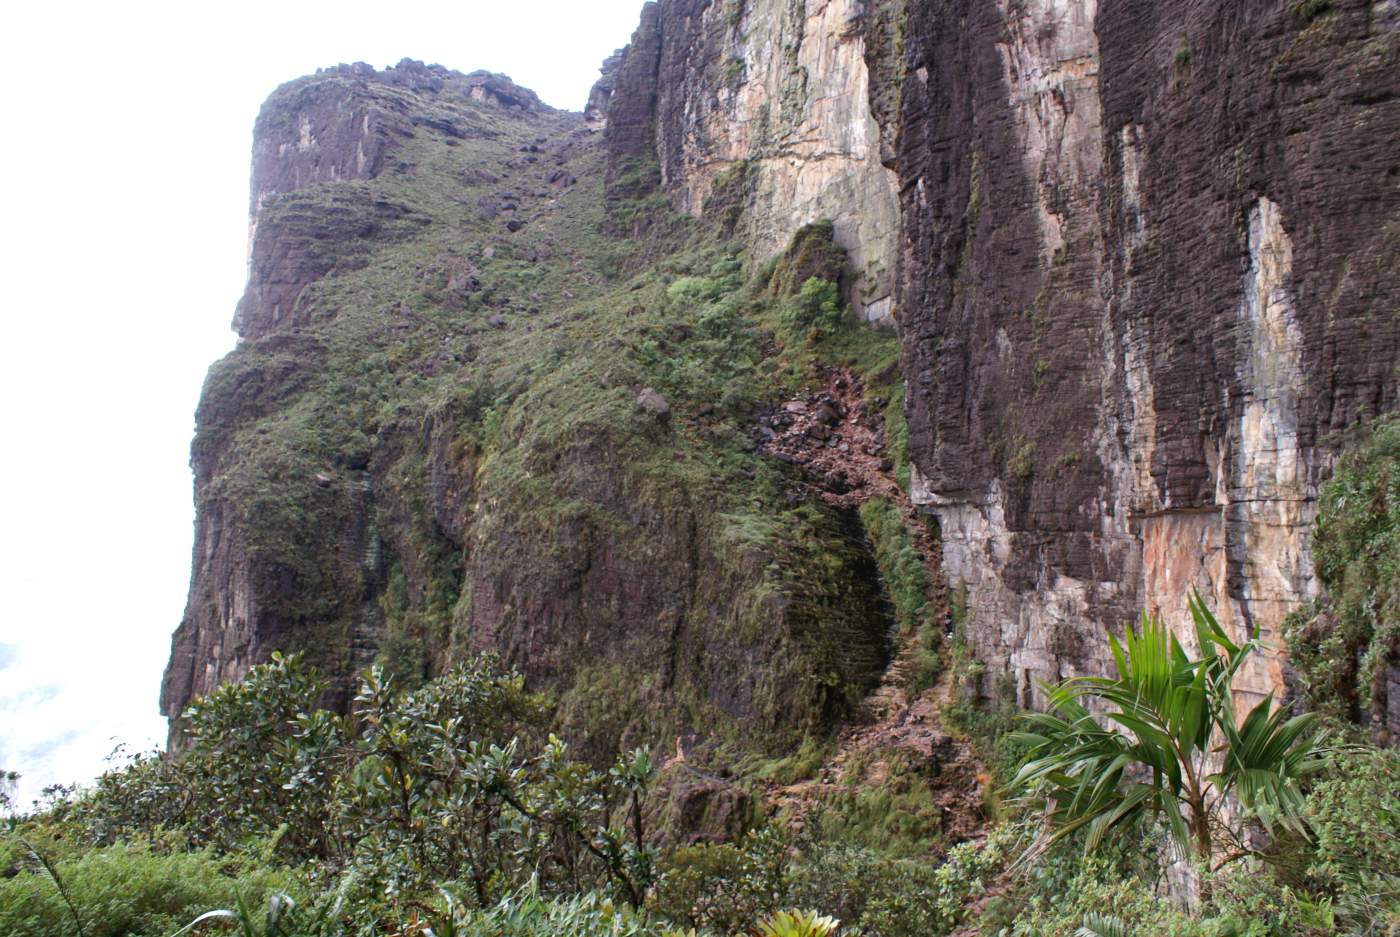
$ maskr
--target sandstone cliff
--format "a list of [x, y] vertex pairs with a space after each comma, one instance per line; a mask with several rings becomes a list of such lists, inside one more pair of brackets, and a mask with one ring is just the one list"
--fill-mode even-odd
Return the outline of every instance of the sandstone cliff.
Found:
[[[908, 492], [938, 522], [947, 581], [968, 588], [968, 639], [986, 666], [979, 692], [1034, 702], [1036, 680], [1103, 668], [1101, 633], [1148, 607], [1179, 623], [1192, 585], [1239, 631], [1257, 625], [1275, 648], [1282, 617], [1318, 590], [1307, 543], [1319, 483], [1329, 474], [1341, 432], [1400, 404], [1400, 296], [1392, 274], [1400, 243], [1400, 6], [1386, 2], [990, 0], [663, 0], [645, 5], [633, 42], [608, 59], [583, 115], [554, 112], [504, 77], [404, 63], [389, 71], [346, 65], [284, 86], [269, 99], [256, 129], [248, 289], [236, 312], [241, 346], [210, 372], [194, 447], [198, 517], [193, 584], [161, 698], [167, 715], [276, 648], [305, 648], [337, 677], [342, 703], [353, 671], [376, 658], [420, 674], [469, 649], [494, 649], [558, 695], [560, 719], [597, 733], [603, 746], [647, 730], [742, 735], [761, 747], [830, 728], [877, 679], [888, 657], [888, 603], [867, 531], [833, 493], [851, 480], [790, 467], [765, 452], [775, 406], [793, 392], [797, 342], [775, 337], [771, 308], [739, 303], [738, 263], [755, 275], [808, 223], [827, 218], [845, 261], [823, 267], [860, 318], [898, 329], [908, 433]], [[1286, 685], [1287, 662], [1275, 651], [1242, 684], [1256, 694]], [[901, 435], [872, 405], [869, 432]], [[869, 369], [871, 402], [893, 373]], [[859, 339], [870, 349], [894, 341], [886, 330]]]
[[[678, 206], [696, 212], [717, 171], [743, 155], [764, 178], [749, 191], [760, 251], [803, 210], [862, 220], [837, 229], [865, 270], [898, 271], [894, 312], [903, 345], [913, 498], [941, 521], [947, 578], [968, 587], [976, 652], [990, 666], [983, 691], [1010, 690], [1029, 705], [1036, 681], [1104, 667], [1102, 632], [1146, 608], [1184, 625], [1184, 593], [1195, 586], [1240, 633], [1257, 625], [1274, 653], [1242, 683], [1257, 693], [1285, 686], [1278, 630], [1284, 616], [1318, 591], [1306, 543], [1319, 482], [1328, 474], [1338, 431], [1397, 407], [1400, 302], [1390, 274], [1400, 250], [1396, 9], [1389, 3], [904, 2], [763, 4], [662, 2], [648, 13], [628, 55], [657, 63], [611, 88], [612, 100], [647, 101], [649, 119], [628, 124], [654, 136], [661, 183]], [[880, 159], [897, 172], [900, 244], [892, 256]], [[876, 319], [887, 309], [879, 298], [863, 308]], [[877, 276], [860, 287], [883, 295]], [[859, 87], [865, 104], [841, 93]]]
[[[906, 13], [897, 156], [904, 218], [898, 313], [903, 339], [915, 498], [940, 517], [948, 577], [969, 584], [977, 648], [1029, 703], [1034, 681], [1103, 667], [1101, 633], [1144, 607], [1183, 624], [1182, 595], [1194, 585], [1239, 633], [1255, 625], [1275, 650], [1282, 618], [1317, 589], [1307, 544], [1318, 484], [1329, 472], [1335, 432], [1397, 407], [1400, 303], [1392, 272], [1400, 249], [1400, 167], [1393, 141], [1400, 136], [1400, 21], [1392, 4], [1030, 2], [1015, 3], [911, 3]], [[1285, 666], [1277, 650], [1242, 682], [1256, 693], [1283, 687]]]
[[748, 238], [759, 260], [774, 256], [801, 225], [823, 218], [834, 222], [836, 240], [851, 257], [843, 286], [851, 305], [867, 320], [887, 323], [891, 317], [898, 217], [894, 174], [881, 162], [880, 129], [871, 112], [869, 73], [865, 63], [864, 0], [724, 0], [666, 0], [646, 6], [633, 43], [605, 68], [605, 77], [593, 95], [595, 111], [608, 113], [609, 148], [614, 161], [655, 161], [658, 180], [677, 209], [699, 216], [718, 179], [742, 169]]
[[[888, 654], [888, 614], [871, 550], [853, 509], [823, 503], [791, 468], [758, 452], [757, 429], [782, 392], [780, 347], [740, 310], [739, 249], [645, 198], [614, 208], [653, 214], [668, 232], [666, 269], [624, 278], [634, 252], [655, 247], [606, 235], [602, 138], [579, 114], [552, 111], [499, 75], [464, 75], [407, 61], [387, 71], [347, 65], [284, 85], [267, 101], [256, 128], [248, 289], [234, 317], [240, 345], [209, 372], [193, 450], [198, 515], [192, 587], [163, 685], [162, 710], [174, 719], [191, 700], [278, 650], [303, 651], [333, 678], [332, 705], [346, 706], [358, 671], [377, 660], [410, 684], [470, 651], [494, 651], [555, 697], [559, 721], [606, 755], [621, 739], [674, 732], [715, 744], [742, 737], [745, 748], [782, 747], [829, 728], [878, 680]], [[890, 379], [893, 337], [873, 336], [890, 358], [881, 368]], [[680, 274], [695, 292], [668, 289]]]

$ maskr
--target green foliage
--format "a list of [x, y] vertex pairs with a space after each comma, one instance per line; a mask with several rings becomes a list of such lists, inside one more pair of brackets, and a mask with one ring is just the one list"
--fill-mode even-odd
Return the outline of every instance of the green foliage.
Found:
[[759, 937], [827, 937], [836, 933], [840, 922], [828, 916], [821, 915], [814, 911], [779, 911], [758, 923], [755, 933]]
[[[1084, 856], [1076, 840], [1086, 837], [1082, 831], [1041, 853], [1033, 865], [1022, 868], [1004, 915], [989, 904], [982, 920], [983, 932], [1011, 935], [1075, 935], [1117, 925], [1130, 934], [1160, 934], [1186, 937], [1311, 937], [1384, 934], [1400, 920], [1396, 844], [1400, 839], [1400, 811], [1396, 801], [1400, 771], [1400, 757], [1394, 751], [1352, 748], [1330, 753], [1324, 770], [1315, 775], [1303, 809], [1311, 839], [1279, 837], [1263, 855], [1229, 855], [1214, 871], [1202, 870], [1200, 898], [1184, 905], [1166, 884], [1167, 863], [1174, 855], [1170, 832], [1147, 817], [1092, 855]], [[1037, 822], [1030, 814], [1017, 823]]]
[[1015, 451], [1007, 461], [1007, 469], [1013, 478], [1023, 481], [1030, 478], [1034, 473], [1035, 467], [1035, 443], [1026, 441], [1016, 447]]
[[898, 749], [878, 749], [863, 752], [849, 761], [845, 769], [845, 781], [839, 790], [828, 798], [821, 820], [822, 834], [834, 840], [854, 843], [892, 857], [926, 855], [938, 845], [942, 827], [942, 811], [934, 799], [933, 788], [937, 767]]
[[742, 274], [742, 265], [738, 259], [730, 255], [717, 260], [705, 276], [683, 276], [676, 279], [667, 287], [666, 294], [671, 302], [694, 305], [712, 303], [737, 290], [743, 285]]
[[343, 721], [315, 707], [327, 685], [305, 666], [300, 656], [273, 655], [272, 662], [253, 668], [243, 682], [223, 685], [188, 708], [182, 716], [189, 736], [189, 752], [184, 760], [181, 780], [189, 806], [182, 820], [193, 841], [229, 850], [243, 842], [278, 831], [286, 853], [327, 858], [336, 847], [327, 838], [333, 826], [333, 765], [347, 736]]
[[1400, 754], [1393, 750], [1362, 750], [1332, 756], [1327, 773], [1308, 796], [1305, 813], [1315, 843], [1306, 872], [1312, 888], [1331, 898], [1336, 913], [1338, 932], [1346, 934], [1392, 933], [1400, 927]]
[[[1189, 603], [1202, 656], [1192, 661], [1161, 621], [1143, 615], [1139, 631], [1127, 630], [1123, 642], [1110, 635], [1115, 676], [1074, 678], [1046, 690], [1051, 711], [1023, 716], [1030, 728], [1018, 737], [1032, 750], [1012, 785], [1048, 802], [1051, 831], [1041, 848], [1084, 828], [1087, 850], [1095, 849], [1110, 832], [1147, 816], [1162, 817], [1181, 851], [1209, 864], [1214, 855], [1213, 828], [1229, 828], [1221, 811], [1228, 797], [1238, 799], [1242, 816], [1256, 818], [1268, 828], [1304, 833], [1302, 781], [1323, 767], [1315, 745], [1314, 715], [1289, 716], [1286, 708], [1272, 709], [1272, 697], [1266, 697], [1242, 719], [1237, 718], [1230, 682], [1257, 646], [1257, 635], [1242, 646], [1232, 641], [1194, 593]], [[1234, 848], [1249, 851], [1241, 836], [1232, 831]], [[1102, 724], [1082, 701], [1089, 701], [1104, 714]]]
[[768, 780], [780, 785], [790, 785], [814, 777], [830, 752], [829, 747], [810, 735], [805, 737], [796, 751], [782, 758], [763, 761], [748, 773], [757, 778]]
[[897, 507], [886, 499], [877, 497], [862, 503], [859, 513], [867, 535], [872, 543], [881, 574], [896, 610], [896, 617], [902, 631], [906, 634], [914, 632], [927, 624], [930, 613], [928, 594], [929, 585], [927, 568], [911, 541]]
[[389, 633], [381, 644], [375, 663], [396, 685], [409, 689], [415, 689], [423, 683], [425, 673], [428, 667], [427, 651], [421, 639], [407, 634], [399, 633]]
[[[167, 937], [205, 910], [235, 902], [239, 894], [254, 905], [265, 901], [273, 894], [296, 890], [288, 875], [239, 863], [232, 863], [206, 852], [158, 854], [143, 846], [112, 845], [54, 862], [54, 871], [73, 901], [87, 937]], [[0, 932], [13, 937], [66, 937], [79, 934], [78, 926], [53, 877], [31, 864], [21, 863], [17, 874], [0, 878]]]
[[937, 915], [933, 887], [934, 868], [924, 860], [890, 859], [866, 848], [848, 844], [821, 842], [808, 849], [795, 868], [791, 899], [794, 904], [819, 908], [848, 924], [854, 931], [887, 937], [921, 937], [932, 934]]
[[1335, 8], [1334, 0], [1293, 0], [1290, 11], [1297, 26], [1303, 28], [1311, 24], [1314, 19], [1333, 12]]
[[0, 816], [14, 812], [17, 806], [13, 800], [15, 787], [22, 776], [17, 772], [0, 768]]
[[984, 791], [983, 813], [994, 821], [1003, 817], [1002, 789], [1015, 778], [1025, 760], [1028, 749], [1016, 732], [1020, 711], [1016, 704], [1009, 677], [999, 677], [993, 699], [975, 701], [963, 698], [946, 705], [941, 714], [945, 728], [967, 740], [989, 773], [988, 783]]
[[520, 675], [499, 673], [489, 657], [466, 662], [412, 693], [399, 692], [382, 669], [374, 668], [362, 681], [352, 721], [314, 707], [323, 686], [295, 655], [253, 669], [243, 683], [223, 687], [186, 711], [190, 746], [177, 758], [139, 760], [126, 770], [110, 772], [92, 793], [73, 806], [71, 819], [89, 841], [113, 841], [142, 831], [177, 830], [187, 844], [212, 846], [225, 853], [274, 854], [288, 863], [315, 863], [322, 878], [353, 868], [362, 892], [411, 893], [438, 879], [465, 879], [483, 907], [505, 889], [532, 878], [579, 887], [611, 887], [638, 906], [653, 875], [640, 806], [654, 774], [647, 754], [639, 749], [618, 760], [606, 775], [571, 759], [565, 743], [553, 737], [541, 743], [538, 728], [545, 715], [539, 700], [525, 693]]
[[836, 284], [813, 276], [804, 282], [796, 296], [786, 301], [782, 307], [781, 320], [791, 335], [799, 339], [816, 340], [834, 333], [844, 324], [845, 315]]
[[616, 904], [610, 898], [591, 892], [564, 898], [552, 898], [542, 895], [537, 885], [530, 884], [505, 896], [487, 909], [474, 909], [443, 891], [443, 909], [429, 916], [429, 926], [422, 931], [422, 937], [555, 937], [562, 934], [571, 937], [661, 937], [664, 929], [650, 921], [644, 913]]
[[656, 885], [648, 901], [648, 909], [672, 923], [726, 934], [744, 932], [765, 915], [773, 913], [786, 903], [790, 890], [788, 849], [790, 844], [787, 835], [776, 826], [750, 832], [736, 844], [703, 844], [681, 847], [662, 859]]
[[787, 248], [775, 263], [766, 284], [773, 296], [794, 296], [799, 294], [813, 278], [827, 281], [834, 286], [840, 279], [846, 267], [846, 252], [834, 241], [834, 224], [829, 220], [820, 220], [804, 226], [795, 232]]
[[913, 695], [934, 685], [941, 668], [941, 639], [928, 596], [930, 587], [927, 567], [913, 544], [897, 507], [883, 498], [872, 498], [860, 506], [859, 513], [867, 535], [872, 545], [881, 576], [895, 608], [896, 619], [903, 634], [919, 633], [916, 664], [911, 674], [908, 689]]
[[303, 907], [292, 896], [280, 892], [269, 895], [264, 906], [251, 901], [239, 890], [233, 907], [204, 912], [170, 937], [182, 937], [187, 933], [198, 931], [208, 922], [225, 922], [234, 926], [239, 937], [343, 937], [347, 928], [342, 917], [343, 895], [330, 895], [318, 903]]
[[1006, 864], [1009, 848], [1020, 833], [1010, 827], [1001, 827], [980, 843], [966, 843], [956, 846], [936, 866], [923, 859], [890, 859], [864, 847], [826, 842], [815, 843], [796, 865], [791, 890], [791, 902], [819, 908], [849, 924], [851, 932], [880, 937], [939, 937], [950, 933], [965, 921], [970, 904], [984, 892], [991, 878]]
[[1321, 489], [1312, 545], [1315, 566], [1327, 596], [1321, 607], [1299, 610], [1284, 624], [1290, 659], [1309, 707], [1331, 719], [1342, 722], [1369, 722], [1377, 732], [1384, 727], [1387, 702], [1387, 672], [1400, 664], [1400, 418], [1376, 420], [1360, 443], [1343, 456], [1332, 477]]
[[1123, 874], [1103, 857], [1088, 857], [1074, 864], [1072, 876], [1056, 883], [1054, 890], [1039, 890], [1022, 898], [1019, 912], [1001, 933], [1015, 937], [1113, 937], [1117, 934], [1141, 934], [1156, 937], [1194, 937], [1201, 934], [1187, 916], [1172, 909], [1171, 904], [1156, 894], [1154, 883], [1131, 873]]

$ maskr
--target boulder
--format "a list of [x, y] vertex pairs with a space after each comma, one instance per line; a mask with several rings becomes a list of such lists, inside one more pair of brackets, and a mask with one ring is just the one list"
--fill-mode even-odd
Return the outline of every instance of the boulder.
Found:
[[654, 417], [659, 421], [669, 421], [671, 409], [664, 397], [651, 387], [647, 387], [642, 390], [638, 396], [637, 401], [638, 408]]

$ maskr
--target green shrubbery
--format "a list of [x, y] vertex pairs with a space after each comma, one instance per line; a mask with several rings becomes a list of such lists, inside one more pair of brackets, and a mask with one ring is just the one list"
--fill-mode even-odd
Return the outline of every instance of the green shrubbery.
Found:
[[1322, 487], [1312, 544], [1315, 565], [1327, 595], [1319, 608], [1307, 608], [1290, 617], [1284, 628], [1291, 661], [1309, 706], [1338, 724], [1368, 722], [1376, 733], [1385, 731], [1388, 674], [1400, 665], [1400, 420], [1392, 417], [1374, 422], [1361, 441], [1342, 458], [1329, 482]]
[[783, 907], [790, 897], [789, 856], [790, 841], [780, 829], [770, 828], [750, 833], [736, 844], [703, 844], [679, 848], [661, 861], [657, 884], [649, 901], [649, 907], [660, 916], [677, 924], [723, 934], [741, 932], [754, 924], [758, 919]]
[[806, 280], [797, 295], [785, 301], [781, 309], [781, 321], [796, 339], [816, 340], [831, 335], [844, 325], [845, 315], [836, 283], [815, 277]]
[[[300, 892], [292, 875], [243, 860], [232, 861], [207, 851], [158, 853], [145, 846], [113, 845], [95, 849], [54, 863], [54, 871], [73, 900], [86, 937], [167, 937], [202, 912], [234, 903], [240, 894], [248, 901], [260, 905], [273, 893]], [[0, 878], [0, 933], [19, 937], [77, 937], [79, 926], [53, 879], [27, 855], [18, 841], [0, 842], [0, 868], [19, 873]]]
[[[642, 821], [652, 771], [648, 756], [637, 750], [603, 774], [571, 759], [563, 742], [542, 736], [540, 700], [524, 692], [518, 677], [476, 660], [410, 693], [396, 691], [379, 672], [365, 677], [352, 720], [331, 716], [314, 706], [322, 686], [294, 656], [255, 669], [246, 681], [211, 695], [188, 713], [189, 746], [178, 758], [147, 757], [106, 775], [94, 790], [18, 825], [52, 863], [52, 876], [13, 838], [0, 851], [0, 930], [23, 937], [78, 934], [74, 911], [88, 935], [167, 935], [209, 908], [261, 919], [269, 896], [287, 892], [297, 904], [283, 915], [287, 937], [378, 933], [389, 926], [406, 935], [625, 934], [735, 934], [795, 924], [776, 912], [802, 907], [843, 920], [847, 933], [886, 937], [939, 936], [967, 923], [1006, 936], [1148, 933], [1192, 937], [1375, 934], [1400, 924], [1400, 753], [1346, 748], [1331, 754], [1293, 811], [1237, 815], [1241, 825], [1198, 871], [1204, 898], [1192, 904], [1171, 897], [1167, 864], [1178, 854], [1165, 813], [1116, 810], [1115, 837], [1086, 857], [1090, 830], [1077, 830], [1023, 861], [1040, 820], [1037, 810], [999, 824], [986, 839], [908, 858], [888, 856], [893, 815], [878, 820], [883, 839], [862, 841], [861, 810], [812, 815], [801, 838], [771, 826], [730, 844], [699, 844], [656, 855]], [[1081, 773], [1127, 801], [1143, 782], [1135, 775]], [[910, 845], [937, 844], [937, 814], [927, 831], [906, 831]], [[1135, 646], [1126, 656], [1145, 667], [1149, 648]], [[849, 794], [868, 806], [883, 786]], [[1235, 858], [1229, 852], [1248, 839], [1257, 847]]]
[[1084, 829], [1090, 850], [1116, 830], [1145, 815], [1164, 819], [1178, 849], [1208, 866], [1221, 851], [1248, 856], [1252, 851], [1239, 825], [1246, 818], [1302, 835], [1303, 784], [1322, 767], [1313, 715], [1294, 715], [1267, 696], [1243, 716], [1236, 710], [1231, 682], [1259, 643], [1257, 634], [1236, 645], [1194, 593], [1190, 602], [1200, 657], [1190, 658], [1164, 624], [1144, 613], [1139, 629], [1127, 628], [1122, 640], [1109, 635], [1115, 670], [1109, 677], [1079, 677], [1046, 688], [1050, 712], [1024, 715], [1025, 731], [1017, 735], [1031, 750], [1013, 785], [1048, 803], [1051, 842]]
[[1305, 853], [1305, 881], [1314, 893], [1330, 897], [1340, 925], [1352, 933], [1365, 933], [1364, 926], [1369, 920], [1379, 933], [1395, 933], [1400, 922], [1400, 751], [1363, 750], [1334, 754], [1324, 779], [1315, 786], [1306, 803], [1305, 816], [1313, 838], [1313, 848]]
[[572, 760], [562, 740], [540, 737], [544, 711], [515, 674], [497, 672], [487, 658], [461, 665], [414, 692], [399, 692], [378, 668], [364, 676], [352, 718], [339, 717], [315, 707], [324, 686], [296, 657], [279, 656], [252, 671], [242, 683], [223, 687], [186, 711], [188, 747], [178, 758], [147, 757], [102, 777], [94, 791], [51, 815], [76, 838], [99, 844], [154, 837], [167, 847], [211, 848], [224, 855], [254, 855], [295, 866], [310, 864], [322, 882], [353, 871], [360, 896], [415, 894], [442, 880], [465, 880], [482, 906], [523, 882], [536, 880], [551, 888], [609, 888], [639, 906], [651, 877], [652, 856], [642, 827], [641, 801], [652, 776], [646, 753], [634, 751], [605, 774]]
[[884, 498], [876, 497], [861, 505], [859, 513], [867, 535], [871, 542], [882, 579], [890, 596], [902, 635], [919, 635], [913, 671], [909, 676], [908, 692], [915, 694], [934, 685], [941, 668], [942, 641], [929, 599], [929, 574], [924, 560], [915, 547], [896, 506]]
[[650, 919], [646, 914], [593, 892], [566, 897], [550, 897], [543, 895], [535, 884], [531, 883], [505, 896], [488, 908], [476, 909], [454, 899], [445, 890], [441, 909], [427, 915], [432, 937], [556, 937], [561, 934], [576, 937], [663, 937], [667, 932], [661, 923]]

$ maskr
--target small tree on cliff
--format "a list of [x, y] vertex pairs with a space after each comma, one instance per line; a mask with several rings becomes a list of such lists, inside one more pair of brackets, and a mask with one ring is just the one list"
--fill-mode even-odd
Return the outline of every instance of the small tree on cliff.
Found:
[[1162, 817], [1181, 851], [1209, 865], [1224, 845], [1217, 866], [1250, 853], [1237, 829], [1223, 822], [1222, 809], [1233, 800], [1232, 815], [1305, 835], [1301, 779], [1323, 768], [1313, 713], [1290, 717], [1288, 708], [1273, 708], [1271, 694], [1238, 720], [1231, 683], [1250, 654], [1258, 649], [1258, 631], [1242, 645], [1231, 640], [1194, 591], [1188, 602], [1201, 654], [1191, 659], [1161, 621], [1143, 614], [1139, 629], [1127, 628], [1122, 641], [1110, 635], [1115, 674], [1108, 677], [1079, 677], [1046, 688], [1050, 711], [1023, 716], [1030, 728], [1015, 735], [1031, 749], [1011, 787], [1047, 799], [1049, 828], [1038, 845], [1040, 850], [1081, 829], [1087, 831], [1086, 849], [1092, 850], [1111, 833], [1144, 816]]

